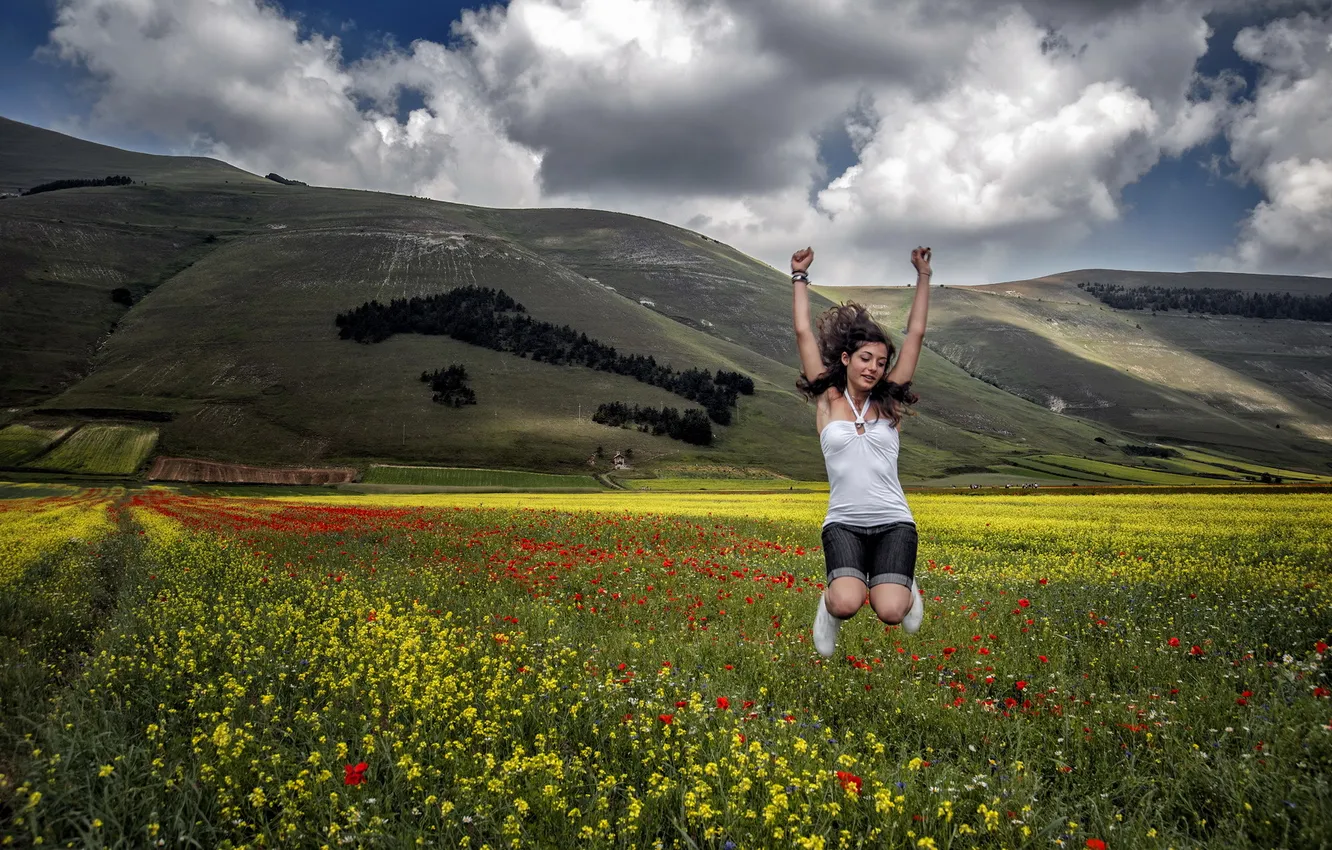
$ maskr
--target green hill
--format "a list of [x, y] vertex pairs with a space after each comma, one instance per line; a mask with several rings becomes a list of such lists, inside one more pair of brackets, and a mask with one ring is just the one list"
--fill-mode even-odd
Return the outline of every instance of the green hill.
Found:
[[[1323, 322], [1254, 319], [1111, 309], [1077, 286], [1078, 282], [1095, 281], [1131, 286], [1237, 288], [1322, 295], [1332, 292], [1332, 279], [1237, 275], [1213, 273], [1175, 274], [1089, 270], [1030, 280], [976, 287], [935, 287], [931, 303], [928, 344], [933, 351], [981, 380], [1068, 417], [1096, 423], [1142, 440], [1202, 445], [1286, 468], [1293, 467], [1326, 473], [1332, 430], [1332, 328]], [[825, 291], [831, 297], [854, 297], [876, 306], [882, 316], [899, 317], [910, 300], [905, 288]]]
[[[8, 422], [53, 429], [91, 420], [138, 423], [158, 428], [157, 454], [270, 465], [398, 463], [587, 474], [594, 449], [633, 450], [635, 468], [759, 468], [805, 481], [823, 476], [811, 407], [794, 393], [796, 354], [790, 328], [790, 285], [783, 273], [698, 233], [639, 217], [591, 210], [493, 210], [380, 193], [279, 184], [212, 160], [134, 154], [0, 119], [0, 186], [22, 189], [45, 181], [127, 174], [133, 185], [63, 190], [0, 200], [0, 395]], [[569, 326], [624, 353], [649, 355], [678, 369], [737, 370], [753, 377], [757, 393], [740, 399], [736, 419], [706, 448], [589, 421], [598, 404], [611, 401], [690, 407], [686, 400], [626, 376], [540, 362], [438, 336], [401, 334], [371, 346], [339, 340], [333, 317], [365, 302], [432, 294], [465, 284], [503, 288], [535, 319]], [[1144, 432], [1135, 419], [1097, 417], [1095, 404], [1056, 412], [1036, 390], [987, 379], [995, 365], [954, 355], [963, 303], [1013, 305], [1022, 299], [950, 289], [938, 290], [931, 339], [915, 381], [923, 402], [904, 428], [903, 477], [923, 479], [974, 471], [1017, 457], [1044, 454], [1124, 461], [1116, 445]], [[419, 374], [454, 363], [465, 364], [479, 403], [456, 410], [432, 403]], [[1018, 358], [1034, 374], [1057, 345], [1044, 337], [1038, 321], [1010, 309], [976, 336], [1024, 331], [1041, 344]], [[1189, 439], [1284, 469], [1307, 455], [1309, 441], [1278, 456], [1208, 439], [1207, 433]], [[1102, 394], [1145, 383], [1123, 364], [1108, 363], [1084, 375]], [[1192, 414], [1197, 404], [1167, 393], [1159, 408]], [[1104, 312], [1069, 284], [1070, 309]], [[903, 291], [884, 290], [887, 301], [900, 305]], [[1056, 381], [1063, 397], [1082, 398]], [[816, 310], [832, 303], [816, 292]]]

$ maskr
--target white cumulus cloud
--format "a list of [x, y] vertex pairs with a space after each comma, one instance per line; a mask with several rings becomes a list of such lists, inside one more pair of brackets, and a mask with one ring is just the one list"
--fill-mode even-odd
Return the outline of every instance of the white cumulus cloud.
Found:
[[[251, 0], [63, 0], [50, 38], [52, 50], [65, 60], [83, 65], [97, 83], [98, 98], [92, 123], [114, 123], [151, 132], [185, 149], [217, 156], [260, 173], [275, 169], [317, 184], [371, 188], [467, 200], [482, 204], [530, 205], [538, 200], [534, 179], [540, 162], [538, 154], [504, 137], [486, 104], [476, 100], [470, 63], [436, 45], [424, 43], [410, 53], [350, 64], [344, 62], [338, 38], [315, 33], [302, 36], [295, 21], [273, 6]], [[405, 79], [427, 84], [428, 106], [399, 121], [383, 107]]]
[[1211, 259], [1221, 267], [1247, 271], [1332, 276], [1332, 16], [1321, 18], [1304, 13], [1240, 31], [1234, 45], [1238, 53], [1263, 68], [1257, 89], [1229, 127], [1230, 153], [1242, 176], [1255, 182], [1265, 196], [1243, 223], [1238, 241], [1231, 255]]
[[[1075, 243], [1122, 214], [1121, 193], [1164, 155], [1178, 155], [1216, 135], [1232, 89], [1225, 80], [1201, 80], [1194, 70], [1210, 36], [1200, 1], [1116, 0], [993, 4], [982, 0], [825, 0], [519, 0], [462, 14], [451, 46], [420, 40], [349, 63], [336, 37], [305, 32], [277, 6], [255, 0], [60, 0], [50, 49], [88, 71], [98, 96], [92, 122], [116, 122], [155, 134], [182, 150], [209, 152], [261, 173], [272, 169], [314, 183], [406, 192], [485, 206], [578, 205], [623, 210], [693, 226], [778, 266], [797, 245], [816, 244], [824, 283], [883, 283], [906, 279], [905, 253], [917, 243], [935, 246], [942, 280], [979, 282], [1041, 271], [1039, 252]], [[835, 127], [851, 140], [854, 161], [829, 174], [819, 140]], [[1277, 192], [1280, 171], [1255, 164], [1252, 174]], [[1298, 199], [1310, 193], [1307, 169], [1285, 190]], [[418, 92], [421, 106], [399, 116], [400, 95]]]

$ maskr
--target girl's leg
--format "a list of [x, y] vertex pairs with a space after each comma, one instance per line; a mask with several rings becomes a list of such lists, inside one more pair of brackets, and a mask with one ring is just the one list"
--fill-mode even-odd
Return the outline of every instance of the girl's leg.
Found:
[[923, 608], [914, 579], [918, 539], [914, 524], [901, 524], [888, 527], [875, 536], [870, 579], [870, 604], [880, 620], [891, 625], [902, 623], [907, 632], [918, 631], [923, 615]]
[[901, 623], [906, 615], [910, 610], [912, 603], [910, 587], [897, 584], [880, 584], [870, 589], [870, 604], [880, 620], [889, 625], [896, 625]]
[[858, 578], [843, 576], [832, 580], [820, 597], [812, 630], [813, 641], [817, 651], [825, 657], [831, 657], [835, 651], [838, 636], [842, 622], [855, 614], [865, 602], [867, 585]]
[[842, 620], [848, 619], [855, 615], [865, 602], [867, 587], [864, 581], [850, 577], [839, 577], [826, 587], [824, 594], [824, 602], [830, 614]]
[[863, 534], [849, 527], [833, 524], [824, 528], [822, 536], [828, 577], [825, 591], [820, 597], [812, 632], [813, 640], [817, 651], [825, 657], [831, 657], [835, 651], [837, 638], [842, 621], [854, 615], [866, 600], [868, 575], [865, 571], [866, 548]]

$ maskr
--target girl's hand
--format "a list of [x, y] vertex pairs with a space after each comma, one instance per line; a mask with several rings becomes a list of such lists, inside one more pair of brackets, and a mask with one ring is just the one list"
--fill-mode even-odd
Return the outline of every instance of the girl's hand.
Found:
[[933, 274], [930, 264], [932, 254], [932, 249], [928, 247], [923, 248], [918, 247], [911, 252], [911, 262], [919, 274], [928, 276]]
[[813, 259], [814, 253], [810, 247], [805, 248], [797, 251], [792, 255], [791, 262], [791, 268], [792, 272], [800, 272], [807, 271], [811, 264]]

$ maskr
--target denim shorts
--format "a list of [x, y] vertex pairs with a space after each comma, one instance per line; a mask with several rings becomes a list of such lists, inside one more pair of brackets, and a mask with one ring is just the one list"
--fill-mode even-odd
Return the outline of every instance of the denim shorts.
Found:
[[839, 577], [856, 577], [870, 587], [888, 583], [910, 587], [914, 577], [918, 540], [916, 526], [909, 522], [895, 522], [885, 525], [865, 527], [832, 522], [823, 528], [822, 536], [828, 583]]

